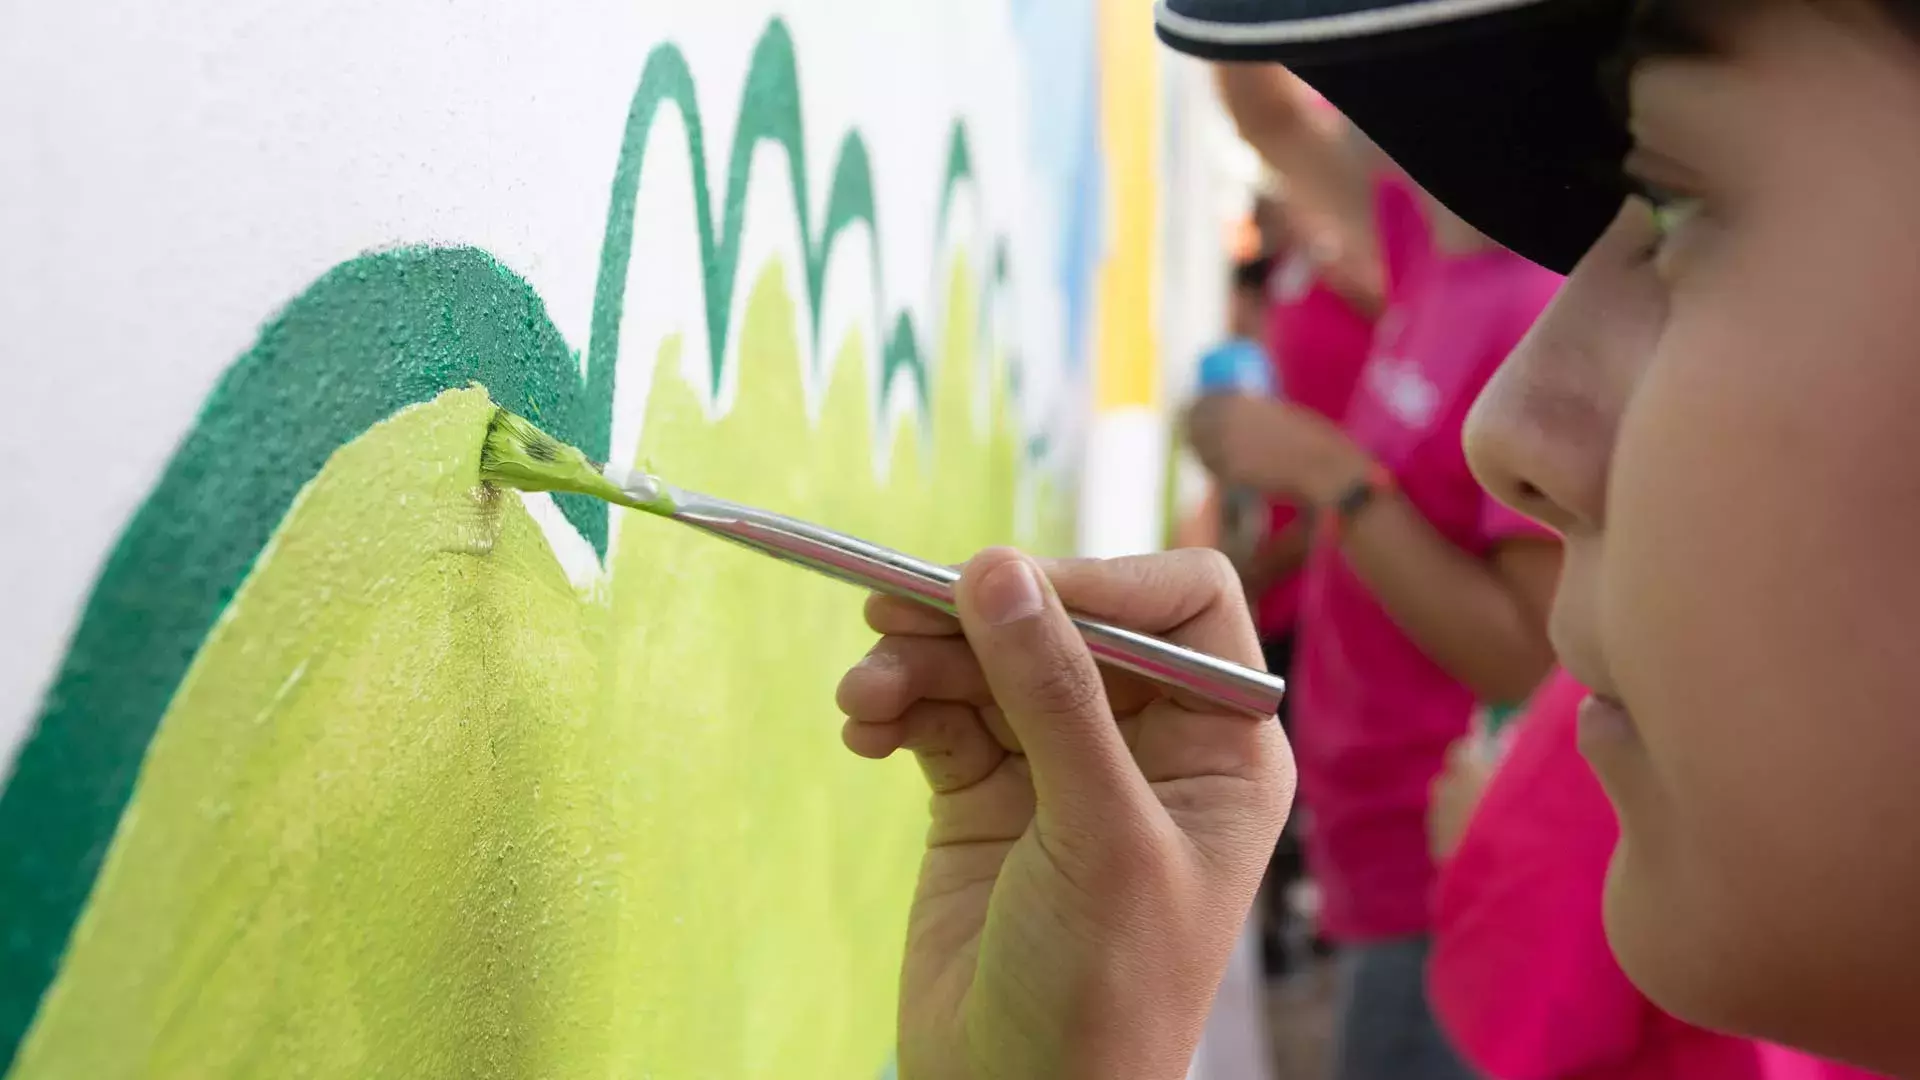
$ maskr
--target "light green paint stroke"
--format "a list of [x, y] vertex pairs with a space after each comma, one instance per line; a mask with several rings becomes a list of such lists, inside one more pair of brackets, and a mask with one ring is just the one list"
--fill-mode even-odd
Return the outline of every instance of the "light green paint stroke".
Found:
[[[830, 703], [837, 676], [870, 642], [852, 589], [664, 521], [626, 514], [612, 551], [610, 652], [644, 660], [605, 664], [614, 715], [649, 715], [673, 706], [689, 714], [681, 725], [623, 725], [607, 735], [617, 758], [657, 763], [649, 785], [625, 789], [637, 818], [629, 836], [671, 835], [668, 843], [629, 843], [620, 865], [632, 896], [605, 962], [614, 971], [644, 964], [658, 976], [637, 985], [619, 1061], [704, 1062], [707, 1069], [661, 1075], [838, 1077], [871, 1074], [875, 1047], [890, 1045], [899, 945], [923, 836], [923, 787], [910, 765], [877, 769], [846, 754], [831, 734], [840, 722]], [[804, 416], [801, 353], [792, 334], [794, 302], [777, 267], [757, 280], [740, 327], [740, 397], [728, 417], [709, 423], [698, 391], [675, 378], [654, 385], [638, 454], [676, 483], [798, 515], [937, 559], [959, 559], [987, 543], [1013, 539], [993, 499], [1010, 488], [1013, 436], [1002, 412], [981, 436], [971, 409], [979, 363], [972, 332], [975, 288], [963, 272], [952, 275], [926, 439], [912, 426], [894, 433], [892, 467], [884, 483], [873, 479], [872, 409], [861, 340], [849, 338], [838, 351], [815, 425]], [[677, 341], [661, 353], [655, 371], [678, 371]], [[664, 608], [679, 613], [670, 627], [647, 622], [645, 612]], [[664, 924], [684, 931], [659, 940], [645, 930]], [[721, 647], [735, 660], [715, 666], [710, 658]]]
[[602, 621], [579, 602], [519, 501], [475, 485], [479, 444], [494, 408], [483, 392], [469, 389], [402, 412], [338, 451], [303, 492], [191, 668], [152, 742], [137, 788], [58, 976], [22, 1049], [14, 1077], [531, 1076], [591, 1045], [580, 1024], [579, 933], [605, 895], [578, 886], [575, 853], [590, 842], [575, 806], [592, 791], [597, 748], [584, 740]]
[[[891, 1047], [897, 960], [924, 830], [924, 789], [910, 763], [864, 763], [839, 747], [832, 684], [870, 642], [854, 590], [653, 517], [623, 514], [605, 591], [575, 595], [515, 495], [479, 488], [479, 451], [494, 407], [471, 389], [401, 413], [338, 451], [301, 495], [199, 655], [162, 723], [67, 958], [15, 1064], [14, 1080], [221, 1077], [839, 1077], [870, 1074]], [[776, 264], [759, 276], [744, 306], [739, 399], [730, 415], [710, 422], [699, 391], [677, 378], [677, 341], [663, 350], [636, 461], [652, 457], [665, 475], [949, 561], [1009, 535], [1018, 444], [1003, 399], [988, 418], [972, 415], [980, 348], [974, 278], [952, 262], [927, 439], [902, 426], [886, 481], [876, 480], [865, 344], [854, 336], [839, 348], [816, 422], [806, 418], [794, 301]]]
[[[536, 418], [562, 437], [577, 438], [586, 409], [577, 396], [578, 366], [531, 287], [483, 252], [457, 248], [402, 248], [359, 257], [330, 271], [291, 300], [262, 330], [258, 341], [225, 372], [100, 571], [67, 653], [0, 796], [0, 1069], [10, 1064], [58, 968], [129, 799], [150, 740], [197, 654], [301, 492], [339, 447], [401, 409], [478, 380], [502, 403]], [[561, 495], [561, 509], [591, 500]]]

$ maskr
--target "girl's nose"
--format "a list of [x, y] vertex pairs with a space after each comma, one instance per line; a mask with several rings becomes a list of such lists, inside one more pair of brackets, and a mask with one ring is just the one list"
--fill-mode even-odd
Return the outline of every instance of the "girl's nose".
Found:
[[1603, 515], [1614, 419], [1596, 391], [1593, 365], [1580, 364], [1557, 334], [1552, 308], [1489, 382], [1470, 413], [1465, 430], [1466, 453], [1473, 472], [1488, 492], [1501, 502], [1565, 535], [1598, 527]]

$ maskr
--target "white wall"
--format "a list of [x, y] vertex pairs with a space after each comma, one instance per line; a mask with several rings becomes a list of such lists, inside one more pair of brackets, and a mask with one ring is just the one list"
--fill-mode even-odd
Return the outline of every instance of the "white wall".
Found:
[[[1170, 406], [1177, 407], [1191, 396], [1200, 355], [1223, 336], [1227, 316], [1229, 229], [1247, 214], [1260, 174], [1259, 160], [1235, 132], [1214, 91], [1209, 66], [1189, 58], [1170, 55], [1167, 67], [1167, 179], [1164, 197], [1168, 205], [1161, 290], [1161, 338], [1165, 385]], [[1177, 482], [1174, 494], [1175, 512], [1193, 507], [1204, 493], [1207, 478], [1190, 452], [1176, 445]]]
[[[710, 184], [722, 188], [750, 50], [775, 13], [791, 26], [799, 62], [816, 230], [841, 134], [857, 127], [873, 160], [886, 315], [904, 306], [925, 327], [935, 292], [933, 225], [951, 118], [968, 120], [981, 199], [962, 215], [979, 234], [1005, 233], [1023, 281], [1003, 327], [1027, 360], [1024, 401], [1034, 428], [1074, 413], [1080, 397], [1063, 386], [1061, 298], [1055, 280], [1062, 194], [1034, 162], [1027, 104], [1033, 83], [1007, 2], [955, 6], [878, 0], [731, 0], [714, 3], [593, 3], [541, 0], [462, 5], [433, 0], [76, 1], [0, 8], [0, 334], [11, 422], [0, 426], [0, 454], [12, 462], [0, 522], [0, 590], [9, 614], [0, 652], [0, 764], [25, 733], [102, 561], [216, 379], [282, 305], [325, 270], [372, 247], [439, 242], [483, 247], [537, 288], [569, 343], [584, 350], [612, 172], [629, 101], [649, 51], [670, 40], [684, 52], [697, 82]], [[681, 124], [668, 118], [655, 125], [640, 200], [642, 250], [629, 283], [624, 352], [642, 365], [662, 335], [702, 327], [688, 156]], [[783, 161], [763, 146], [748, 191], [747, 261], [799, 250]], [[862, 240], [842, 245], [827, 275], [827, 341], [837, 320], [870, 325], [873, 269]], [[622, 392], [615, 438], [632, 436], [641, 405]], [[704, 333], [690, 332], [689, 362], [704, 362]]]

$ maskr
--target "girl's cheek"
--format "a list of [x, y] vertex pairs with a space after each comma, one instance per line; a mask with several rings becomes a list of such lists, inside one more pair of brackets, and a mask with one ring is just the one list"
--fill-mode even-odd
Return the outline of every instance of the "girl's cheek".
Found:
[[[1601, 586], [1601, 635], [1616, 679], [1641, 731], [1652, 797], [1620, 810], [1636, 854], [1634, 886], [1668, 918], [1667, 945], [1686, 950], [1689, 938], [1715, 942], [1718, 957], [1749, 956], [1755, 969], [1729, 973], [1720, 990], [1759, 985], [1847, 987], [1848, 972], [1872, 974], [1888, 950], [1920, 950], [1920, 922], [1886, 923], [1886, 902], [1920, 905], [1920, 866], [1898, 866], [1881, 851], [1889, 822], [1920, 820], [1920, 788], [1909, 775], [1920, 755], [1920, 665], [1910, 657], [1912, 612], [1920, 611], [1920, 560], [1911, 555], [1920, 524], [1920, 426], [1904, 418], [1904, 403], [1920, 402], [1920, 366], [1893, 344], [1895, 311], [1808, 293], [1788, 262], [1775, 258], [1746, 264], [1777, 268], [1770, 276], [1729, 280], [1718, 294], [1704, 287], [1676, 308], [1622, 419], [1613, 464]], [[1820, 958], [1783, 958], [1767, 944], [1788, 937], [1816, 943]], [[1782, 866], [1796, 867], [1794, 889], [1777, 888]]]

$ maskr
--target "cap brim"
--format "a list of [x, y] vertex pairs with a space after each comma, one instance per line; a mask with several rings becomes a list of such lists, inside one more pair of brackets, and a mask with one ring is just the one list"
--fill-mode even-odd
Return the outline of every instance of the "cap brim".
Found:
[[[1627, 192], [1619, 169], [1630, 141], [1603, 82], [1602, 69], [1621, 43], [1632, 0], [1423, 0], [1411, 3], [1349, 4], [1350, 14], [1258, 19], [1261, 0], [1230, 0], [1231, 19], [1196, 17], [1228, 0], [1161, 1], [1157, 14], [1158, 33], [1174, 49], [1208, 59], [1281, 62], [1328, 99], [1431, 195], [1493, 239], [1549, 269], [1567, 273], [1606, 228]], [[1264, 6], [1289, 10], [1301, 4], [1270, 0]]]

